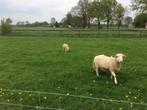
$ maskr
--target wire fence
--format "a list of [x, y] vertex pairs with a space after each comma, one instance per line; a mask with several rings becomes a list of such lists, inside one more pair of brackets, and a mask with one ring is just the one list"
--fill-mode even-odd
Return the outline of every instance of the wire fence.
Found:
[[107, 29], [109, 30], [105, 29], [52, 29], [44, 28], [46, 29], [38, 28], [40, 29], [36, 28], [21, 28], [17, 29], [16, 27], [16, 29], [14, 28], [11, 34], [13, 36], [45, 36], [43, 37], [48, 36], [54, 37], [56, 36], [61, 37], [65, 36], [63, 37], [92, 37], [90, 38], [95, 37], [93, 38], [102, 37], [116, 37], [116, 38], [121, 37], [125, 38], [128, 37], [135, 38], [133, 37], [137, 38], [136, 37], [138, 38], [147, 37], [147, 30], [128, 29], [119, 29], [121, 30], [113, 29]]
[[1, 89], [0, 92], [0, 108], [2, 108], [4, 110], [36, 110], [34, 109], [43, 110], [147, 110], [147, 103], [142, 102], [138, 102], [119, 100], [109, 99], [103, 98], [99, 98], [86, 96], [76, 95], [72, 95], [68, 93], [67, 94], [55, 93], [46, 92], [36, 91], [17, 90], [11, 90]]

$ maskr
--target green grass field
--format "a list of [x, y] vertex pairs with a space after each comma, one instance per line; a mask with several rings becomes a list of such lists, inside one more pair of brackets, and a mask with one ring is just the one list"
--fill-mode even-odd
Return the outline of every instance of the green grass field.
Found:
[[[63, 37], [53, 35], [48, 37], [38, 37], [26, 36], [22, 37], [6, 36], [0, 36], [0, 88], [7, 89], [16, 89], [23, 90], [42, 91], [60, 93], [67, 94], [88, 96], [120, 100], [138, 102], [147, 102], [147, 38], [112, 38], [91, 38], [87, 37], [83, 38]], [[113, 55], [119, 52], [122, 52], [127, 56], [124, 63], [122, 64], [122, 68], [118, 75], [118, 85], [115, 85], [113, 81], [110, 78], [110, 73], [100, 73], [100, 78], [98, 79], [95, 73], [92, 68], [92, 63], [93, 57], [99, 54]], [[102, 110], [102, 103], [97, 101], [83, 100], [82, 107], [79, 104], [79, 99], [65, 98], [63, 97], [61, 104], [58, 104], [59, 100], [57, 100], [57, 97], [48, 96], [48, 100], [42, 103], [47, 105], [51, 107], [58, 107], [58, 105], [68, 110]], [[111, 103], [106, 102], [106, 110], [119, 110], [119, 107], [130, 110], [144, 110], [145, 108], [141, 106], [136, 106], [133, 108], [129, 108], [129, 106], [114, 103], [110, 104]], [[2, 95], [0, 99], [2, 102], [8, 99], [12, 102], [17, 102], [17, 97], [13, 97], [5, 93], [7, 95]], [[71, 53], [64, 53], [62, 50], [62, 44], [65, 42], [69, 43], [71, 47]], [[24, 96], [25, 98], [23, 104], [34, 104], [38, 102], [34, 99], [36, 98], [30, 99]]]

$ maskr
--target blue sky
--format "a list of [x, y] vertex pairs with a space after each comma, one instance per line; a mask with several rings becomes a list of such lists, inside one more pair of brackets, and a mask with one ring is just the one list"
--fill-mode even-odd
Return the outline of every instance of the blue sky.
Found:
[[[46, 21], [50, 22], [51, 17], [55, 17], [59, 22], [62, 19], [71, 8], [72, 7], [76, 5], [79, 0], [0, 0], [0, 19], [8, 17], [10, 17], [13, 21], [15, 24], [18, 21], [25, 21], [27, 20], [31, 22], [38, 21]], [[125, 6], [129, 6], [129, 4], [131, 0], [119, 0], [117, 1], [121, 3]]]

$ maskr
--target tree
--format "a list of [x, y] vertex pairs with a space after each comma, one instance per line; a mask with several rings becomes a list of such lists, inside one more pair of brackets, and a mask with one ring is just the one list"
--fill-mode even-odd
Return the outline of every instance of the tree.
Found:
[[25, 21], [25, 25], [28, 26], [30, 25], [29, 21]]
[[102, 0], [102, 8], [104, 15], [105, 18], [107, 23], [107, 30], [109, 27], [110, 21], [113, 19], [114, 13], [116, 9], [117, 5], [117, 1], [115, 0]]
[[11, 26], [12, 20], [9, 18], [5, 19], [7, 20], [3, 19], [1, 21], [1, 30], [2, 34], [6, 35], [4, 34], [10, 34], [12, 30]]
[[131, 6], [133, 10], [136, 10], [142, 13], [145, 12], [147, 12], [147, 0], [132, 0]]
[[7, 17], [6, 22], [10, 24], [12, 23], [12, 20], [9, 18], [8, 19]]
[[121, 4], [117, 4], [115, 14], [116, 20], [118, 25], [118, 29], [119, 29], [122, 23], [122, 19], [123, 19], [125, 13], [125, 9], [124, 8]]
[[88, 9], [90, 1], [88, 0], [79, 0], [78, 4], [80, 11], [82, 19], [82, 24], [83, 28], [86, 28], [87, 26], [90, 27], [90, 19], [88, 11]]
[[82, 14], [80, 6], [74, 6], [71, 10], [70, 12], [72, 16], [71, 25], [74, 27], [85, 27], [83, 25], [83, 21]]
[[132, 24], [133, 20], [132, 17], [128, 16], [124, 18], [125, 25], [128, 26], [131, 24]]
[[89, 9], [89, 13], [90, 17], [94, 19], [97, 18], [97, 23], [99, 30], [101, 27], [100, 21], [103, 19], [104, 16], [103, 15], [102, 5], [100, 0], [94, 0], [90, 5]]
[[56, 20], [55, 27], [58, 28], [59, 26], [59, 24]]
[[75, 27], [82, 27], [82, 21], [81, 23], [82, 19], [82, 18], [78, 16], [74, 16], [72, 19], [72, 26]]
[[134, 23], [135, 27], [140, 28], [144, 28], [145, 26], [146, 21], [147, 23], [147, 13], [142, 13], [138, 15], [137, 15], [134, 20]]
[[66, 16], [67, 20], [68, 21], [66, 21], [68, 25], [71, 25], [72, 23], [72, 14], [70, 13], [69, 12]]
[[52, 27], [54, 27], [56, 22], [56, 19], [53, 17], [52, 16], [50, 23]]

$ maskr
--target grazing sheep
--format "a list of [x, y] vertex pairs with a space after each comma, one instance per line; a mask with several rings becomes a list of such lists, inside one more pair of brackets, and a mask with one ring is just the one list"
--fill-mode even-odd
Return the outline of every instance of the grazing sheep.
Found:
[[69, 52], [70, 50], [70, 48], [68, 44], [66, 43], [64, 43], [62, 47], [64, 48], [62, 49], [66, 52]]
[[93, 67], [95, 70], [98, 77], [99, 77], [99, 72], [97, 71], [102, 70], [109, 70], [111, 74], [111, 80], [114, 76], [114, 81], [116, 85], [118, 83], [117, 80], [115, 72], [119, 71], [121, 67], [121, 63], [122, 63], [125, 56], [124, 54], [120, 53], [119, 53], [114, 56], [116, 57], [111, 57], [113, 56], [109, 57], [104, 55], [99, 55], [94, 57], [93, 63]]

